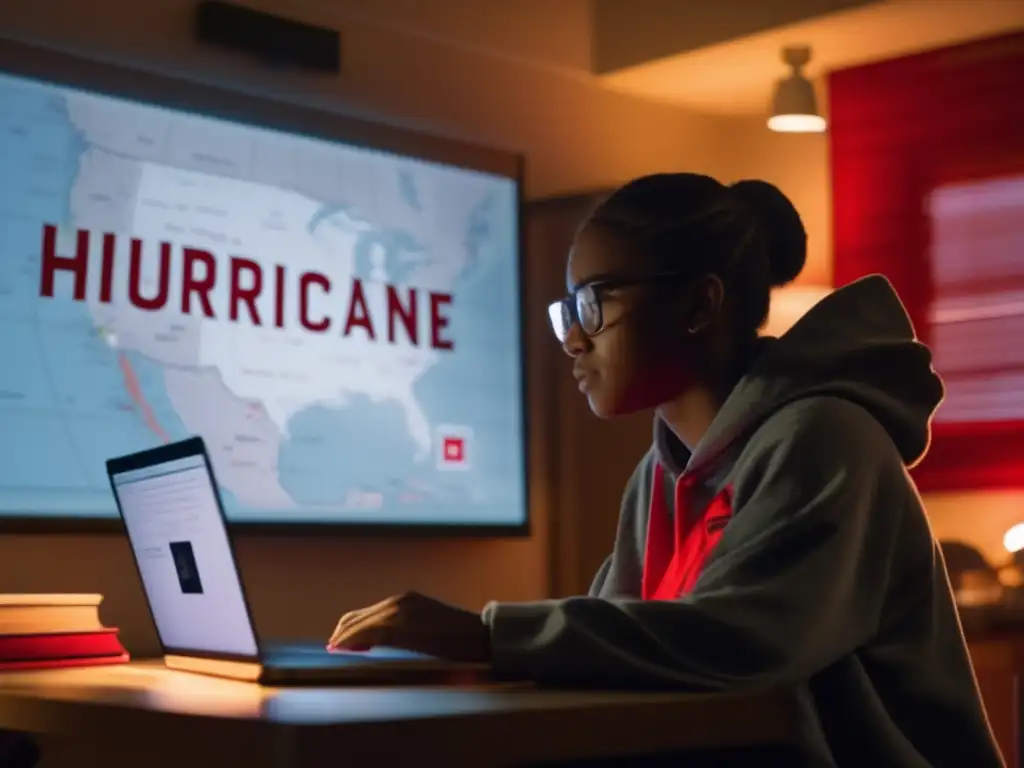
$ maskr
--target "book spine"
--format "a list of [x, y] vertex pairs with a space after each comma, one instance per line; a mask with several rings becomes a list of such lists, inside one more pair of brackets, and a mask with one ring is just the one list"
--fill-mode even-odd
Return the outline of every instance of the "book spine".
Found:
[[0, 661], [0, 672], [5, 672], [26, 670], [51, 669], [122, 664], [130, 661], [129, 653], [123, 653], [118, 655], [93, 657], [73, 658], [39, 659], [16, 661]]
[[13, 661], [70, 657], [87, 657], [116, 655], [126, 652], [119, 640], [116, 630], [100, 632], [26, 635], [0, 636], [0, 661]]

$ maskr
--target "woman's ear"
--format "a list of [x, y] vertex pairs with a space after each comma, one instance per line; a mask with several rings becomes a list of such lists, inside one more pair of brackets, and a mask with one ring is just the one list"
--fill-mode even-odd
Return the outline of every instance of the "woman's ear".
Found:
[[685, 327], [690, 334], [697, 334], [712, 324], [721, 312], [724, 301], [724, 286], [718, 275], [706, 274], [695, 279], [688, 289], [687, 300], [684, 304], [686, 308]]

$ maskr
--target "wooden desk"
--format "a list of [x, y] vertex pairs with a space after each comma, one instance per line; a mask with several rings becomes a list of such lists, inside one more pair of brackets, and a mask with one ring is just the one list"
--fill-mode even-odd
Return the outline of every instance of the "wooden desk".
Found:
[[[703, 695], [542, 691], [524, 687], [406, 688], [269, 688], [168, 670], [156, 663], [136, 663], [126, 666], [0, 674], [0, 728], [39, 734], [42, 744], [60, 753], [70, 750], [76, 765], [111, 764], [162, 766], [274, 767], [334, 765], [360, 758], [383, 766], [415, 764], [476, 766], [517, 765], [731, 747], [793, 744], [796, 730], [796, 697], [783, 694]], [[42, 765], [64, 764], [51, 754]], [[103, 762], [81, 762], [88, 754]]]

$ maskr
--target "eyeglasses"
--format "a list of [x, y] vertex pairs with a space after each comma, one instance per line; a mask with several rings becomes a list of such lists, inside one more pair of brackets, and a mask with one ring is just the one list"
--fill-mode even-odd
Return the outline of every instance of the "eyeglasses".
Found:
[[564, 343], [573, 325], [578, 323], [585, 336], [595, 336], [604, 329], [603, 298], [610, 291], [621, 288], [669, 280], [688, 280], [695, 276], [691, 273], [658, 273], [638, 277], [599, 279], [584, 283], [578, 286], [567, 296], [550, 304], [548, 308], [548, 316], [558, 342]]

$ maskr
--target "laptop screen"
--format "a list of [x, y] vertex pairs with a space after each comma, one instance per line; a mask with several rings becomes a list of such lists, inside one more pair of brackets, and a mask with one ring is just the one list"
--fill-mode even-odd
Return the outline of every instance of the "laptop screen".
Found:
[[166, 650], [254, 657], [258, 654], [256, 639], [211, 474], [202, 455], [193, 455], [110, 475], [160, 639]]

